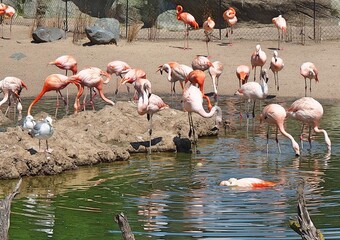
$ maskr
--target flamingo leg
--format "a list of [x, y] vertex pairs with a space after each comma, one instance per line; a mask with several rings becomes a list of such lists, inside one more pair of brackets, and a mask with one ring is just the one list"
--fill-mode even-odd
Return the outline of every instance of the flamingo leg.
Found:
[[312, 83], [312, 79], [310, 79], [310, 97], [311, 95], [312, 87], [311, 89]]
[[267, 129], [266, 140], [267, 140], [266, 145], [267, 151], [267, 155], [268, 157], [269, 149], [269, 132], [270, 128], [268, 123]]
[[255, 104], [256, 102], [254, 98], [253, 102], [254, 100], [253, 104], [252, 115], [254, 119], [255, 117]]
[[303, 134], [304, 128], [304, 124], [302, 124], [301, 134], [300, 135], [301, 149], [303, 149]]
[[278, 50], [280, 50], [280, 30], [278, 28]]
[[256, 69], [257, 67], [255, 65], [254, 72], [254, 81], [256, 81]]
[[57, 92], [57, 98], [56, 107], [55, 114], [55, 118], [57, 118], [57, 115], [60, 104], [59, 102], [59, 98], [58, 91]]
[[313, 127], [309, 126], [309, 130], [308, 141], [309, 141], [310, 149], [312, 148], [311, 137], [311, 132], [312, 128]]
[[96, 110], [94, 108], [94, 104], [93, 97], [92, 88], [90, 88], [90, 103], [92, 107], [92, 110]]
[[307, 82], [306, 78], [304, 78], [305, 80], [305, 98], [307, 95]]
[[281, 150], [280, 145], [278, 139], [278, 127], [276, 127], [276, 141], [279, 152], [281, 155]]
[[152, 151], [151, 150], [152, 132], [152, 116], [151, 114], [147, 114], [147, 118], [149, 122], [149, 131], [148, 129], [149, 135], [149, 143], [148, 154], [151, 154]]

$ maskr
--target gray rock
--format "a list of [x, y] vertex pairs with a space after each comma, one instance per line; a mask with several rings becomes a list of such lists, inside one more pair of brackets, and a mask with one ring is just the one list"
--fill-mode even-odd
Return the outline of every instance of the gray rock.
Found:
[[52, 27], [53, 28], [43, 27], [38, 27], [32, 34], [33, 40], [38, 43], [49, 42], [51, 42], [65, 38], [65, 32], [62, 30], [58, 28]]
[[119, 27], [119, 21], [115, 19], [111, 18], [102, 18], [104, 19], [99, 19], [95, 22], [94, 26], [86, 27], [85, 30], [87, 36], [91, 43], [96, 44], [109, 44], [113, 43], [116, 44], [119, 39], [120, 30]]

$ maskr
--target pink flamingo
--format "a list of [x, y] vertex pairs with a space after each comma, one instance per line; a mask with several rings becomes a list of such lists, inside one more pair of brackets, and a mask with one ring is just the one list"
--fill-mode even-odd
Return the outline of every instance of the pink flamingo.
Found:
[[33, 100], [28, 109], [28, 115], [32, 115], [31, 112], [32, 107], [39, 101], [46, 92], [52, 91], [56, 91], [57, 93], [57, 102], [56, 106], [55, 117], [57, 117], [57, 114], [59, 106], [59, 94], [63, 101], [64, 101], [65, 105], [67, 107], [67, 101], [65, 99], [61, 93], [61, 90], [65, 88], [67, 85], [71, 83], [67, 76], [60, 74], [51, 74], [45, 79], [42, 90], [41, 91], [35, 99]]
[[[144, 70], [137, 68], [131, 68], [133, 69], [128, 69], [122, 73], [125, 73], [124, 77], [121, 80], [121, 84], [125, 84], [128, 83], [132, 84], [139, 79], [146, 79], [146, 72]], [[135, 98], [136, 96], [136, 92], [134, 96]], [[130, 96], [130, 100], [131, 102], [131, 98]]]
[[209, 69], [209, 68], [213, 66], [212, 62], [209, 59], [209, 58], [203, 55], [196, 55], [196, 56], [192, 61], [192, 69], [195, 70], [200, 70], [205, 71]]
[[278, 72], [282, 70], [284, 67], [284, 63], [282, 59], [283, 58], [278, 57], [278, 52], [275, 50], [273, 54], [273, 56], [271, 60], [270, 67], [274, 75], [275, 85], [277, 87], [277, 91], [279, 91], [279, 83]]
[[239, 87], [240, 89], [242, 85], [246, 83], [247, 83], [248, 79], [250, 75], [250, 68], [246, 65], [239, 65], [236, 69], [236, 75], [239, 80]]
[[194, 70], [190, 72], [185, 81], [186, 84], [189, 81], [192, 85], [197, 86], [198, 84], [198, 87], [201, 92], [202, 97], [206, 99], [208, 106], [209, 112], [212, 108], [211, 101], [207, 95], [205, 95], [204, 90], [204, 84], [206, 77], [205, 73], [203, 71], [199, 70]]
[[234, 178], [230, 178], [230, 179], [223, 181], [221, 181], [219, 185], [222, 186], [236, 187], [243, 188], [257, 189], [262, 188], [273, 187], [277, 185], [278, 183], [271, 182], [256, 178], [244, 178], [238, 179]]
[[5, 115], [6, 116], [10, 107], [11, 103], [11, 95], [13, 94], [16, 98], [18, 102], [17, 104], [18, 116], [18, 121], [20, 121], [22, 117], [22, 106], [21, 101], [20, 94], [23, 88], [27, 88], [26, 84], [20, 79], [15, 77], [7, 77], [0, 81], [0, 88], [4, 95], [4, 97], [0, 103], [0, 108], [7, 100], [8, 102], [8, 106], [6, 110]]
[[302, 122], [303, 123], [302, 127], [302, 131], [300, 136], [301, 142], [301, 148], [303, 148], [303, 133], [305, 123], [309, 126], [309, 132], [308, 139], [311, 148], [311, 132], [312, 126], [315, 133], [323, 133], [326, 144], [329, 151], [331, 150], [331, 141], [328, 136], [327, 132], [323, 129], [319, 129], [319, 124], [321, 119], [323, 115], [323, 108], [321, 104], [316, 100], [310, 97], [304, 97], [297, 100], [289, 107], [287, 111], [287, 115], [292, 118]]
[[208, 55], [210, 55], [209, 53], [209, 49], [208, 44], [211, 40], [212, 33], [215, 26], [215, 24], [214, 20], [210, 17], [208, 17], [206, 21], [203, 23], [203, 27], [206, 39], [205, 38], [207, 50]]
[[[217, 113], [215, 123], [215, 129], [219, 129], [219, 125], [222, 121], [222, 112], [220, 107], [216, 106], [212, 107], [208, 113], [204, 110], [203, 105], [203, 99], [202, 92], [195, 86], [191, 84], [190, 84], [188, 88], [184, 89], [183, 96], [183, 103], [182, 101], [184, 111], [188, 112], [189, 124], [189, 137], [190, 139], [192, 134], [193, 136], [193, 142], [195, 146], [197, 142], [194, 127], [192, 116], [192, 113], [196, 113], [205, 118], [209, 118], [213, 116], [216, 112]], [[194, 70], [197, 71], [201, 71], [199, 70]]]
[[139, 115], [143, 115], [147, 114], [147, 118], [149, 122], [150, 125], [149, 130], [149, 137], [150, 135], [149, 144], [149, 153], [151, 153], [151, 149], [152, 129], [152, 115], [164, 109], [169, 108], [169, 106], [163, 102], [163, 101], [160, 97], [156, 95], [151, 93], [151, 84], [149, 80], [141, 78], [138, 78], [134, 83], [134, 87], [136, 90], [138, 94], [138, 100], [137, 111]]
[[[79, 112], [80, 106], [80, 98], [84, 91], [85, 86], [89, 88], [90, 90], [90, 103], [92, 107], [93, 111], [94, 110], [94, 106], [92, 93], [91, 89], [95, 87], [98, 91], [102, 99], [107, 103], [111, 105], [115, 105], [114, 102], [105, 97], [104, 93], [103, 92], [103, 84], [107, 84], [110, 80], [110, 74], [96, 67], [90, 67], [82, 70], [75, 75], [69, 77], [70, 81], [78, 86], [78, 92], [76, 98], [75, 104], [74, 105], [75, 113]], [[84, 107], [85, 109], [85, 98], [83, 101]], [[103, 79], [103, 77], [105, 78], [107, 79]]]
[[[107, 66], [107, 72], [111, 75], [115, 74], [118, 77], [122, 78], [124, 77], [122, 75], [132, 68], [126, 63], [126, 62], [118, 60], [110, 62], [109, 62]], [[114, 98], [115, 100], [118, 93], [119, 84], [118, 82], [118, 78], [117, 78], [116, 83], [116, 85], [115, 96]], [[126, 85], [128, 93], [130, 93], [130, 90], [128, 85]]]
[[256, 67], [258, 67], [258, 65], [261, 69], [260, 73], [262, 72], [262, 68], [266, 62], [267, 58], [266, 53], [263, 51], [262, 50], [260, 45], [258, 44], [257, 43], [255, 52], [251, 55], [251, 65], [253, 70], [254, 68], [254, 81], [256, 81]]
[[[236, 16], [236, 12], [234, 8], [230, 7], [223, 13], [223, 17], [227, 24], [226, 37], [229, 37], [229, 32], [231, 36], [232, 33], [233, 35], [233, 27], [237, 22], [238, 20]], [[230, 44], [232, 44], [231, 42]]]
[[198, 30], [199, 26], [195, 19], [191, 14], [187, 12], [183, 12], [183, 8], [181, 5], [177, 5], [176, 9], [177, 19], [184, 22], [185, 27], [184, 34], [185, 38], [184, 49], [188, 49], [189, 48], [188, 43], [189, 30], [189, 26], [191, 26]]
[[292, 146], [296, 156], [300, 156], [300, 150], [299, 145], [289, 133], [285, 130], [284, 126], [284, 122], [287, 116], [286, 111], [281, 105], [277, 104], [268, 104], [263, 110], [260, 118], [262, 123], [262, 121], [263, 121], [268, 123], [267, 136], [267, 155], [268, 153], [269, 129], [269, 125], [271, 124], [275, 124], [276, 126], [276, 141], [279, 151], [281, 155], [281, 151], [278, 139], [278, 129], [279, 129], [281, 133], [285, 136], [290, 139]]
[[268, 84], [267, 86], [268, 78], [266, 69], [263, 69], [261, 75], [261, 83], [255, 82], [248, 82], [242, 85], [240, 89], [238, 89], [235, 93], [235, 95], [237, 95], [244, 99], [248, 100], [247, 107], [248, 105], [247, 112], [247, 118], [249, 118], [249, 113], [248, 115], [249, 109], [249, 104], [250, 100], [254, 101], [253, 105], [253, 109], [252, 111], [253, 119], [255, 116], [255, 101], [256, 99], [261, 100], [265, 99], [268, 95]]
[[318, 71], [314, 63], [310, 62], [306, 62], [302, 64], [300, 68], [300, 74], [304, 77], [305, 83], [305, 96], [307, 96], [307, 77], [310, 81], [310, 95], [311, 93], [311, 83], [312, 79], [315, 79], [316, 82], [319, 82], [318, 75]]
[[68, 74], [68, 70], [71, 70], [73, 75], [75, 75], [77, 72], [77, 62], [75, 58], [73, 56], [69, 55], [62, 55], [53, 61], [48, 64], [50, 65], [54, 65], [61, 69], [66, 71], [65, 75], [67, 76]]
[[280, 50], [280, 42], [283, 41], [283, 34], [286, 32], [287, 28], [286, 20], [281, 16], [283, 15], [280, 15], [277, 17], [272, 18], [272, 21], [278, 30], [278, 50]]
[[[12, 21], [16, 11], [15, 10], [14, 8], [8, 5], [1, 3], [0, 6], [0, 16], [4, 16], [6, 18], [10, 18], [10, 38], [8, 39], [11, 39], [12, 25]], [[2, 38], [4, 38], [3, 35], [3, 21], [2, 24]]]
[[219, 78], [223, 71], [224, 67], [223, 68], [223, 63], [219, 61], [214, 61], [216, 62], [212, 62], [212, 66], [208, 68], [209, 75], [211, 76], [213, 83], [214, 95], [214, 99], [216, 103], [218, 100], [217, 95], [218, 97], [218, 90], [217, 92]]

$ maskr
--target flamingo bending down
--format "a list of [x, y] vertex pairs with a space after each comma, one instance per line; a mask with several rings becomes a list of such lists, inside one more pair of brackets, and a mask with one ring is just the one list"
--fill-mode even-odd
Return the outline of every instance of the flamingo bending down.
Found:
[[[78, 92], [76, 98], [76, 100], [74, 105], [75, 113], [79, 112], [80, 106], [80, 98], [84, 91], [85, 86], [89, 88], [90, 90], [90, 103], [92, 106], [93, 111], [94, 109], [94, 105], [93, 101], [92, 90], [91, 89], [95, 88], [97, 89], [99, 93], [101, 98], [107, 103], [113, 106], [115, 103], [107, 98], [105, 96], [103, 92], [103, 84], [105, 84], [109, 83], [110, 79], [110, 74], [96, 67], [90, 67], [82, 70], [78, 73], [77, 74], [70, 77], [70, 81], [78, 86]], [[84, 107], [85, 109], [85, 98], [83, 101]], [[105, 79], [102, 78], [107, 78]]]
[[283, 36], [287, 29], [287, 27], [286, 20], [281, 16], [283, 15], [280, 15], [277, 17], [272, 18], [272, 21], [278, 30], [278, 50], [280, 50], [280, 42], [283, 41]]
[[223, 63], [219, 61], [215, 61], [214, 63], [213, 61], [211, 68], [210, 66], [208, 71], [210, 76], [211, 76], [213, 83], [214, 94], [214, 98], [215, 102], [218, 102], [218, 97], [217, 99], [218, 93], [217, 89], [218, 87], [218, 82], [219, 78], [223, 71], [224, 67], [223, 68]]
[[176, 9], [177, 19], [184, 22], [185, 28], [184, 32], [185, 40], [184, 45], [184, 49], [188, 49], [189, 48], [188, 43], [189, 30], [189, 26], [191, 26], [198, 30], [199, 26], [195, 19], [191, 14], [187, 12], [183, 12], [183, 8], [181, 5], [177, 5]]
[[215, 26], [215, 24], [214, 20], [210, 17], [208, 17], [206, 21], [203, 23], [203, 27], [206, 39], [205, 38], [207, 50], [208, 55], [210, 55], [209, 53], [209, 49], [208, 44], [211, 40], [212, 33]]
[[[144, 70], [137, 68], [131, 68], [133, 69], [128, 69], [125, 71], [122, 72], [126, 74], [124, 76], [121, 80], [121, 84], [129, 83], [132, 84], [139, 79], [146, 79], [146, 72]], [[131, 102], [131, 98], [130, 96], [130, 100]]]
[[22, 106], [21, 101], [20, 94], [23, 88], [27, 88], [26, 84], [20, 79], [15, 77], [7, 77], [0, 81], [0, 88], [4, 95], [4, 97], [0, 102], [0, 106], [4, 104], [7, 100], [8, 102], [8, 106], [5, 113], [5, 117], [7, 115], [9, 108], [11, 104], [11, 98], [12, 94], [15, 96], [18, 102], [17, 104], [18, 116], [18, 121], [20, 121], [22, 117]]
[[33, 100], [28, 109], [28, 115], [31, 115], [31, 110], [34, 105], [39, 101], [46, 92], [52, 91], [56, 91], [57, 95], [57, 101], [56, 106], [55, 117], [57, 117], [57, 114], [59, 106], [59, 94], [60, 96], [64, 102], [66, 107], [66, 113], [67, 111], [67, 102], [60, 91], [63, 89], [71, 83], [67, 76], [60, 74], [51, 74], [45, 79], [42, 90], [41, 91], [35, 99]]
[[239, 87], [240, 89], [243, 84], [247, 83], [250, 73], [250, 68], [246, 65], [239, 65], [236, 69], [236, 75], [239, 80]]
[[256, 178], [244, 178], [238, 179], [234, 178], [230, 178], [230, 179], [223, 181], [221, 181], [219, 185], [222, 186], [236, 187], [243, 188], [247, 188], [256, 189], [260, 188], [273, 187], [277, 185], [277, 183], [271, 182]]
[[[175, 77], [174, 74], [175, 73], [171, 70], [175, 67], [178, 67], [179, 63], [175, 62], [169, 62], [159, 66], [157, 71], [159, 71], [162, 75], [164, 70], [167, 74], [168, 72], [167, 79], [171, 84], [171, 94], [174, 93], [176, 93], [175, 87], [175, 83], [181, 79]], [[180, 81], [180, 83], [183, 90], [183, 81], [186, 79], [184, 79]]]
[[261, 69], [260, 73], [261, 75], [262, 69], [262, 68], [266, 62], [267, 58], [266, 53], [263, 51], [262, 50], [260, 45], [258, 43], [256, 46], [256, 49], [251, 56], [251, 65], [253, 70], [254, 68], [254, 81], [256, 81], [256, 67], [258, 67], [258, 65]]
[[314, 63], [310, 62], [306, 62], [302, 64], [300, 68], [300, 74], [304, 77], [305, 83], [305, 98], [307, 95], [307, 77], [310, 81], [310, 93], [311, 95], [311, 91], [312, 79], [315, 79], [316, 83], [319, 82], [318, 75], [318, 71]]
[[209, 97], [204, 94], [204, 84], [206, 76], [204, 72], [200, 70], [194, 70], [190, 72], [185, 81], [186, 84], [188, 81], [193, 85], [195, 86], [198, 85], [198, 87], [201, 92], [202, 97], [206, 99], [208, 106], [208, 108], [209, 112], [212, 108], [211, 102], [209, 98]]
[[323, 108], [321, 104], [316, 100], [310, 97], [304, 97], [297, 100], [289, 107], [287, 111], [287, 115], [292, 118], [302, 122], [303, 123], [302, 130], [300, 137], [301, 141], [301, 148], [303, 148], [303, 133], [305, 123], [309, 126], [309, 132], [308, 139], [311, 148], [311, 132], [312, 126], [315, 133], [323, 133], [326, 144], [329, 151], [331, 150], [331, 141], [328, 136], [327, 132], [323, 129], [319, 129], [319, 124], [321, 119], [323, 115]]
[[248, 100], [247, 106], [248, 104], [247, 113], [247, 119], [249, 116], [249, 104], [250, 100], [254, 100], [252, 112], [253, 118], [255, 117], [255, 101], [256, 99], [261, 100], [265, 99], [268, 95], [268, 87], [267, 83], [268, 81], [267, 70], [263, 68], [261, 75], [261, 81], [260, 83], [256, 82], [248, 82], [242, 85], [240, 89], [238, 89], [235, 93], [235, 95], [237, 95], [244, 99]]
[[[122, 75], [127, 72], [131, 68], [126, 62], [118, 60], [110, 62], [109, 62], [107, 66], [107, 72], [111, 75], [115, 74], [117, 76], [116, 85], [115, 95], [114, 99], [116, 99], [118, 92], [119, 84], [118, 79], [118, 75], [121, 79], [122, 78], [124, 77]], [[127, 89], [127, 92], [130, 93], [130, 90], [128, 85], [126, 85]]]
[[75, 75], [77, 72], [77, 63], [76, 59], [72, 56], [68, 55], [62, 55], [53, 61], [48, 64], [50, 65], [54, 65], [61, 69], [66, 71], [65, 75], [67, 76], [68, 74], [68, 70], [71, 70], [73, 75]]
[[236, 16], [236, 12], [234, 8], [230, 7], [223, 13], [223, 18], [226, 22], [227, 26], [226, 33], [226, 37], [229, 37], [229, 35], [233, 34], [233, 27], [237, 22], [238, 20]]
[[[189, 124], [189, 138], [191, 138], [191, 134], [193, 134], [193, 142], [195, 146], [197, 142], [194, 127], [192, 116], [192, 113], [196, 113], [205, 118], [209, 118], [213, 116], [216, 112], [217, 113], [215, 121], [215, 128], [219, 129], [219, 125], [222, 121], [222, 112], [220, 107], [216, 106], [212, 107], [210, 111], [208, 113], [204, 110], [203, 105], [203, 99], [202, 92], [195, 86], [191, 84], [190, 84], [188, 88], [184, 89], [183, 96], [183, 103], [182, 101], [184, 111], [188, 112]], [[198, 71], [200, 70], [195, 70]]]
[[48, 116], [46, 118], [40, 121], [37, 121], [36, 123], [31, 130], [30, 132], [29, 130], [29, 134], [32, 138], [36, 138], [39, 139], [39, 152], [41, 151], [40, 148], [41, 144], [40, 143], [41, 139], [45, 139], [46, 141], [46, 152], [51, 153], [53, 150], [49, 148], [48, 143], [48, 139], [53, 135], [54, 131], [52, 124], [52, 118]]
[[151, 85], [150, 81], [146, 79], [140, 78], [134, 82], [134, 87], [138, 94], [138, 100], [137, 111], [139, 115], [143, 115], [147, 114], [147, 118], [149, 122], [149, 137], [150, 135], [149, 142], [149, 147], [148, 152], [151, 153], [152, 128], [152, 115], [164, 109], [169, 108], [169, 106], [163, 102], [163, 101], [160, 97], [156, 95], [151, 93]]
[[192, 69], [194, 70], [198, 70], [205, 71], [209, 69], [209, 68], [213, 66], [212, 62], [209, 59], [209, 58], [203, 55], [196, 55], [196, 56], [192, 61]]
[[276, 142], [280, 153], [281, 155], [281, 151], [278, 139], [278, 128], [282, 134], [291, 140], [292, 147], [294, 151], [296, 156], [300, 156], [300, 150], [299, 145], [289, 133], [285, 130], [284, 126], [284, 122], [287, 116], [286, 111], [281, 105], [277, 104], [268, 104], [263, 110], [261, 116], [261, 122], [262, 120], [268, 123], [267, 136], [267, 155], [269, 146], [268, 142], [269, 140], [269, 125], [271, 124], [275, 124], [276, 126]]
[[283, 58], [278, 57], [278, 52], [275, 50], [273, 54], [273, 56], [271, 60], [270, 67], [274, 75], [275, 85], [277, 87], [277, 91], [279, 91], [279, 83], [278, 72], [282, 70], [284, 67], [284, 63], [282, 59]]
[[[12, 26], [13, 18], [14, 17], [16, 12], [14, 8], [8, 5], [1, 3], [0, 6], [0, 16], [2, 16], [6, 18], [10, 18], [10, 35], [9, 39], [11, 39]], [[3, 19], [2, 22], [2, 38], [4, 38], [3, 35]]]

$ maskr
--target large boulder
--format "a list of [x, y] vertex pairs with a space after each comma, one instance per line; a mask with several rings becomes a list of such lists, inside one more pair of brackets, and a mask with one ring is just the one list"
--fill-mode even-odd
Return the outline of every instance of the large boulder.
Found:
[[65, 38], [65, 32], [62, 30], [58, 28], [52, 27], [53, 28], [45, 27], [39, 27], [32, 33], [32, 37], [34, 41], [34, 42], [39, 43], [47, 42], [51, 42], [59, 40], [63, 38]]
[[119, 25], [119, 21], [113, 18], [104, 18], [100, 19], [97, 19], [94, 25], [86, 27], [85, 30], [87, 36], [91, 43], [96, 44], [112, 44], [112, 43], [116, 44], [119, 39], [120, 30]]

